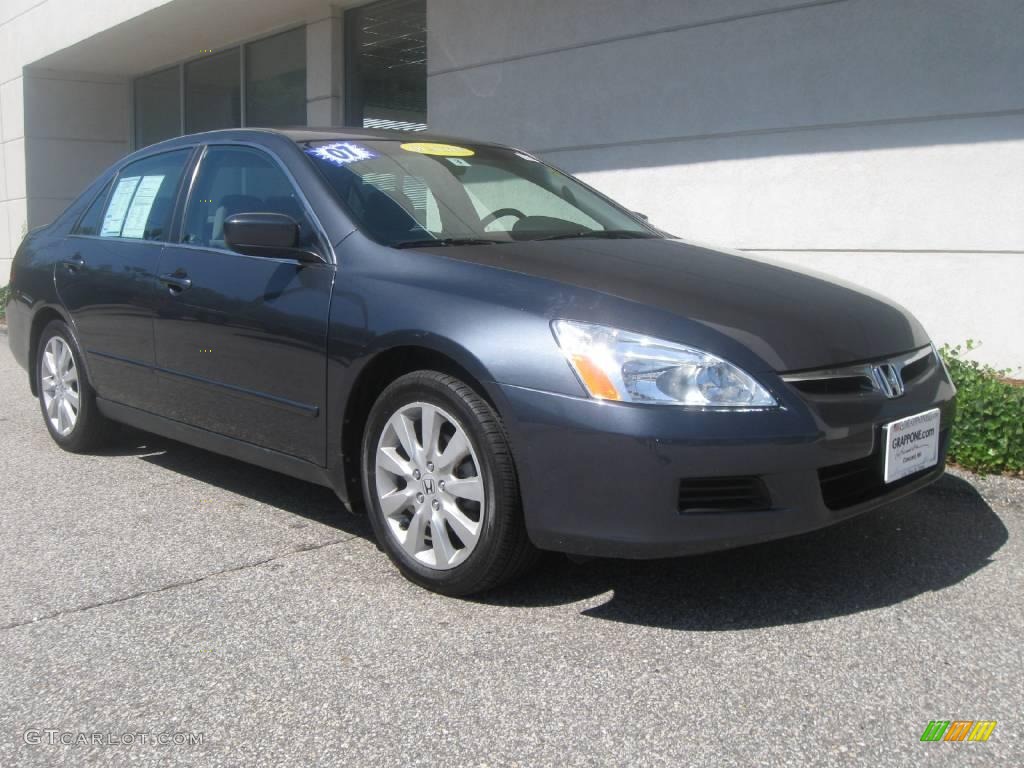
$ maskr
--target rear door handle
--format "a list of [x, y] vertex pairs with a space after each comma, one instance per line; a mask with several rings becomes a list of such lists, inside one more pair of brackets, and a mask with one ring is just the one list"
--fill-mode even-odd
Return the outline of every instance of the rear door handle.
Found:
[[62, 265], [69, 271], [73, 272], [84, 266], [86, 261], [77, 253], [71, 257], [61, 261]]
[[168, 286], [169, 290], [172, 294], [178, 294], [191, 287], [192, 283], [191, 279], [187, 277], [185, 273], [180, 270], [174, 273], [160, 275], [159, 280], [163, 283]]

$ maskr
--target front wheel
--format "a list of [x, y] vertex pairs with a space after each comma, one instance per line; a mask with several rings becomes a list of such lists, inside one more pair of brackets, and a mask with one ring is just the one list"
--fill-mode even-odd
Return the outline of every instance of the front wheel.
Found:
[[504, 428], [495, 410], [464, 382], [440, 372], [420, 371], [399, 378], [383, 392], [371, 410], [363, 442], [363, 489], [371, 521], [380, 545], [407, 578], [433, 591], [455, 596], [482, 592], [518, 576], [537, 556], [525, 531], [515, 469]]

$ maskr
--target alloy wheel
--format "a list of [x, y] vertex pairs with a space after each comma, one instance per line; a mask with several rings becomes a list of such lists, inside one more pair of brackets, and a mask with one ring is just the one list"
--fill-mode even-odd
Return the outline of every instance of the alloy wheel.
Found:
[[44, 349], [40, 384], [47, 418], [57, 434], [65, 438], [73, 431], [77, 422], [80, 408], [80, 392], [78, 372], [70, 345], [61, 336], [54, 336], [49, 339]]
[[454, 416], [438, 406], [423, 402], [414, 402], [403, 406], [389, 418], [378, 440], [375, 471], [376, 491], [383, 516], [389, 532], [408, 555], [423, 565], [436, 570], [450, 570], [466, 560], [479, 542], [487, 510], [485, 479], [474, 447], [466, 431]]

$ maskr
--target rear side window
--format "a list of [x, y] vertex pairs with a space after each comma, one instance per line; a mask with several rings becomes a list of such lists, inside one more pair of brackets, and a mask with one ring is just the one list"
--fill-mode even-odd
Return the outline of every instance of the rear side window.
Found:
[[230, 216], [241, 213], [271, 212], [288, 215], [299, 225], [299, 247], [314, 247], [317, 240], [302, 203], [291, 181], [271, 157], [262, 151], [244, 147], [211, 146], [202, 160], [197, 178], [187, 204], [182, 242], [190, 244], [215, 248], [226, 248], [224, 237], [224, 222]]
[[98, 235], [101, 228], [107, 195], [110, 189], [109, 181], [95, 198], [84, 215], [83, 215], [75, 229], [73, 234], [88, 235]]
[[167, 239], [177, 189], [191, 150], [178, 150], [157, 155], [134, 162], [123, 169], [113, 183], [112, 191], [107, 197], [99, 233], [102, 237], [163, 241]]

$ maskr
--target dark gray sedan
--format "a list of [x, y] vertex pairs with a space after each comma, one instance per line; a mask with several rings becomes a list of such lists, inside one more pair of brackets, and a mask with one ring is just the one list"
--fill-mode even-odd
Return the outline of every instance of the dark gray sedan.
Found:
[[29, 234], [14, 259], [9, 339], [55, 442], [69, 451], [89, 451], [107, 437], [112, 422], [122, 422], [333, 488], [350, 508], [368, 513], [381, 546], [407, 577], [441, 593], [462, 595], [489, 589], [523, 572], [541, 549], [595, 556], [662, 557], [740, 546], [824, 527], [916, 490], [942, 474], [955, 390], [925, 331], [907, 311], [879, 296], [817, 276], [677, 239], [525, 151], [490, 144], [416, 135], [304, 130], [231, 130], [182, 137], [138, 151], [104, 172], [53, 224]]

